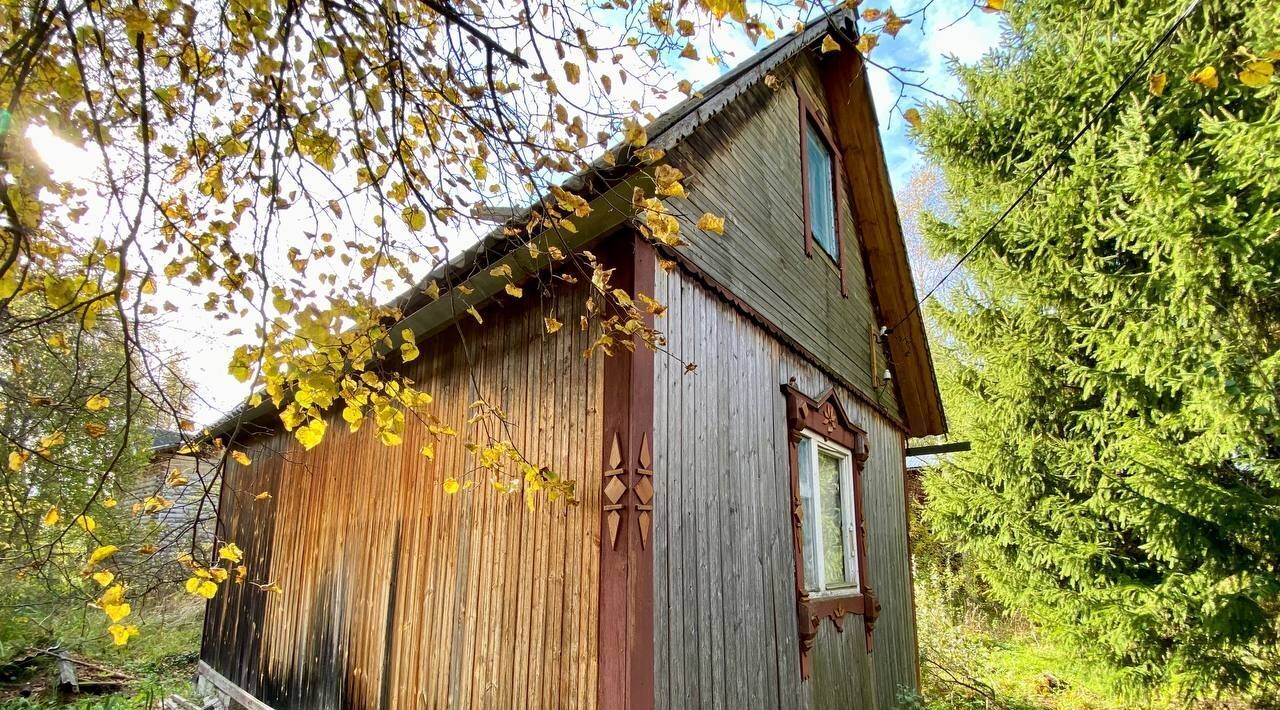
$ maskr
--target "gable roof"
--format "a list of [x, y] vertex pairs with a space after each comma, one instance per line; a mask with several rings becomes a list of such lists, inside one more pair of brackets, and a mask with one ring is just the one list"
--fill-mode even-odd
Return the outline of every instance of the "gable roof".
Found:
[[[487, 271], [500, 263], [510, 263], [516, 280], [545, 268], [518, 249], [523, 243], [507, 237], [507, 225], [526, 223], [541, 199], [431, 271], [416, 286], [400, 294], [391, 303], [407, 314], [393, 330], [409, 325], [419, 338], [431, 335], [501, 291], [506, 281], [489, 277]], [[856, 36], [856, 12], [842, 7], [767, 46], [646, 125], [649, 147], [667, 150], [686, 138], [776, 68], [822, 40], [829, 33], [843, 37]], [[912, 380], [919, 380], [911, 390], [921, 396], [903, 402], [909, 435], [918, 436], [945, 431], [940, 400], [920, 314], [915, 311], [898, 329], [911, 339]], [[614, 165], [599, 160], [562, 184], [563, 188], [592, 200], [612, 195], [611, 204], [630, 204], [631, 188], [645, 167], [625, 149], [613, 151], [622, 155]], [[883, 292], [909, 295], [914, 304], [915, 291], [886, 171], [881, 189], [892, 212], [892, 231], [886, 236], [891, 243], [878, 251], [868, 247], [869, 254], [886, 253], [894, 263], [880, 266], [896, 282], [885, 288], [873, 288], [873, 298]], [[579, 224], [579, 243], [587, 243], [605, 234], [632, 216], [615, 208], [594, 211]], [[274, 409], [268, 401], [251, 408], [247, 401], [210, 428], [210, 436], [224, 435], [270, 415]], [[449, 284], [467, 282], [479, 297], [463, 303], [453, 290], [432, 301], [422, 289], [433, 281]], [[903, 309], [886, 308], [881, 303], [881, 311], [892, 323]], [[883, 155], [877, 134], [875, 154], [884, 173]], [[874, 126], [869, 86], [865, 86], [865, 96]], [[875, 264], [871, 264], [872, 279], [879, 280]], [[866, 85], [865, 72], [859, 71], [861, 84]], [[896, 368], [898, 351], [891, 346]], [[561, 239], [570, 249], [580, 246]], [[843, 54], [857, 54], [847, 45]], [[493, 281], [487, 288], [476, 282]], [[903, 373], [898, 374], [901, 392]]]

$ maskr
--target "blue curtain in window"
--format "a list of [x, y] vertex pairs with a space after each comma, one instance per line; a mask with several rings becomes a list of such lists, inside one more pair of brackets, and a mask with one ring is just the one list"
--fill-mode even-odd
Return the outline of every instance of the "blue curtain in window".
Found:
[[833, 259], [838, 259], [838, 250], [836, 238], [833, 180], [833, 158], [827, 146], [820, 137], [816, 128], [810, 124], [807, 131], [807, 156], [809, 205], [811, 229], [816, 243]]

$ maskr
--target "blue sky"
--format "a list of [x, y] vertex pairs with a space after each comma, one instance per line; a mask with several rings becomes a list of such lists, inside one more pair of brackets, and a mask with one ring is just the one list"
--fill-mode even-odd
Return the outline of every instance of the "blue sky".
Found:
[[[947, 70], [950, 57], [964, 64], [973, 63], [999, 42], [1003, 14], [982, 12], [969, 0], [912, 0], [910, 4], [891, 8], [900, 15], [912, 19], [895, 38], [882, 35], [870, 58], [882, 66], [896, 68], [894, 74], [912, 83], [922, 83], [932, 92], [955, 98], [959, 98], [959, 86]], [[918, 148], [908, 136], [907, 126], [901, 115], [891, 112], [902, 85], [891, 75], [875, 67], [869, 67], [869, 76], [876, 104], [886, 158], [895, 189], [905, 185], [911, 174], [923, 162]], [[765, 46], [765, 41], [754, 47], [740, 30], [718, 34], [715, 39], [718, 45], [733, 52], [734, 58], [715, 68], [703, 62], [684, 64], [672, 57], [671, 65], [683, 76], [700, 87]], [[941, 100], [927, 92], [907, 87], [907, 94], [898, 107], [899, 111]], [[787, 26], [801, 18], [813, 19], [822, 13], [814, 7], [784, 15]], [[863, 0], [859, 10], [875, 9], [888, 10], [891, 5], [875, 0]], [[910, 14], [922, 6], [928, 9], [921, 15]], [[870, 23], [872, 30], [879, 23]]]
[[[1000, 40], [1002, 15], [984, 13], [974, 8], [971, 0], [912, 0], [912, 4], [893, 8], [899, 15], [913, 19], [894, 39], [883, 35], [871, 58], [886, 67], [902, 67], [896, 73], [914, 82], [924, 82], [932, 92], [958, 97], [958, 86], [946, 69], [949, 56], [965, 64], [976, 61]], [[165, 338], [176, 347], [175, 356], [183, 362], [189, 378], [202, 384], [199, 402], [194, 402], [196, 418], [203, 422], [213, 421], [248, 395], [248, 388], [230, 379], [225, 370], [232, 342], [224, 335], [226, 324], [200, 321], [206, 315], [195, 296], [175, 291], [162, 284], [162, 297], [180, 303], [189, 302], [183, 321], [166, 325]], [[892, 110], [900, 88], [892, 76], [872, 66], [868, 74], [874, 96], [888, 168], [896, 190], [903, 187], [923, 161], [917, 146], [909, 137], [905, 120]], [[716, 66], [702, 61], [671, 61], [669, 67], [698, 86], [705, 85], [737, 62], [741, 62], [767, 44], [752, 45], [743, 32], [727, 26], [714, 37], [717, 45], [733, 52], [732, 58]], [[87, 175], [96, 163], [91, 156], [53, 138], [46, 130], [35, 138], [54, 165], [80, 166]], [[898, 110], [938, 100], [925, 92], [909, 89]], [[789, 28], [798, 17], [816, 18], [820, 9], [785, 8], [783, 25]], [[864, 0], [859, 9], [890, 9], [878, 0]], [[924, 4], [929, 8], [923, 16], [910, 14]], [[666, 103], [675, 103], [681, 96], [673, 92]], [[919, 283], [921, 293], [932, 284]], [[912, 259], [921, 260], [918, 249]]]
[[[883, 37], [870, 58], [887, 67], [904, 67], [895, 73], [911, 82], [923, 82], [932, 91], [954, 98], [960, 98], [959, 84], [947, 71], [948, 59], [953, 58], [964, 64], [972, 64], [999, 42], [1003, 15], [983, 13], [964, 2], [940, 1], [930, 5], [925, 17], [917, 18], [894, 38]], [[883, 70], [872, 67], [869, 75], [874, 95], [888, 167], [896, 189], [901, 188], [915, 169], [923, 163], [919, 150], [907, 134], [907, 125], [900, 115], [891, 115], [890, 110], [898, 96], [900, 84]], [[940, 100], [924, 92], [909, 88], [899, 110]], [[913, 8], [898, 8], [900, 13]]]

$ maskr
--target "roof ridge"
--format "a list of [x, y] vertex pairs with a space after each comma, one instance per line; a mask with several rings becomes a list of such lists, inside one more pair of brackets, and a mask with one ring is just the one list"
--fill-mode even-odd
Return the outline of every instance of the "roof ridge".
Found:
[[[856, 23], [856, 12], [842, 4], [799, 29], [783, 36], [653, 119], [645, 127], [649, 139], [647, 144], [664, 150], [670, 148], [719, 113], [776, 66], [790, 59], [825, 36], [827, 29], [840, 20]], [[402, 309], [401, 322], [426, 305], [423, 289], [433, 281], [451, 281], [479, 265], [484, 255], [505, 242], [510, 242], [506, 230], [525, 221], [537, 205], [543, 204], [549, 197], [549, 190], [510, 219], [481, 236], [477, 241], [435, 267], [410, 287], [387, 301], [387, 305]], [[606, 164], [602, 156], [586, 168], [561, 182], [559, 186], [575, 192], [594, 176], [613, 173], [624, 179], [640, 169], [641, 165], [628, 155], [616, 164]], [[233, 430], [237, 424], [253, 422], [264, 411], [243, 421], [244, 415], [266, 404], [265, 400], [256, 407], [250, 406], [251, 396], [207, 429], [211, 437]], [[519, 245], [498, 249], [498, 259], [514, 251]], [[625, 143], [608, 148], [605, 154], [627, 149]], [[569, 186], [575, 183], [581, 183], [577, 188]]]

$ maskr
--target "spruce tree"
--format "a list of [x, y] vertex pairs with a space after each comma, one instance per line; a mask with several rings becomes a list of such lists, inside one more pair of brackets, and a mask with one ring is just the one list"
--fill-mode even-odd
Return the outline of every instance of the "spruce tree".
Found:
[[[997, 600], [1126, 672], [1137, 683], [1177, 682], [1185, 687], [1275, 694], [1280, 663], [1280, 194], [1280, 2], [1203, 2], [1116, 102], [974, 253], [945, 302], [931, 306], [939, 366], [953, 438], [972, 440], [974, 449], [927, 476], [927, 520], [974, 564]], [[931, 247], [954, 263], [1103, 103], [1185, 6], [1173, 1], [1075, 3], [1027, 0], [1010, 3], [1002, 45], [975, 66], [956, 67], [966, 100], [929, 107], [917, 134], [931, 157], [943, 167], [949, 187], [948, 218], [925, 228]]]

